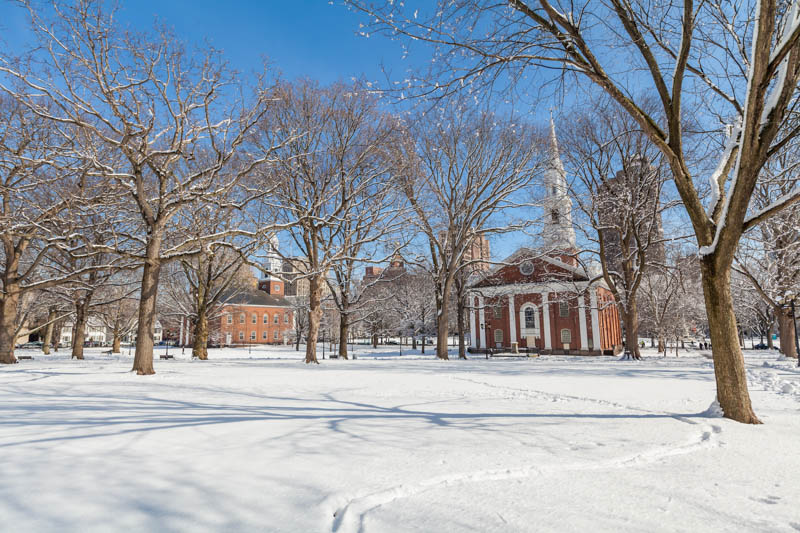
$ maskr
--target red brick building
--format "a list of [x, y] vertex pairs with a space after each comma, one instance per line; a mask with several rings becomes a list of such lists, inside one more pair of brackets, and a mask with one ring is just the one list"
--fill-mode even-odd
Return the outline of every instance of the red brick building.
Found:
[[259, 280], [258, 289], [239, 292], [227, 299], [221, 310], [219, 321], [220, 343], [224, 345], [251, 344], [284, 344], [290, 342], [294, 332], [293, 306], [284, 296], [284, 282], [274, 278]]
[[472, 347], [482, 350], [488, 348], [514, 349], [535, 348], [542, 354], [563, 353], [588, 355], [611, 354], [622, 345], [622, 335], [617, 308], [612, 294], [602, 282], [590, 282], [587, 274], [569, 254], [540, 255], [532, 250], [523, 248], [507, 259], [502, 266], [474, 285], [470, 293], [470, 326]]

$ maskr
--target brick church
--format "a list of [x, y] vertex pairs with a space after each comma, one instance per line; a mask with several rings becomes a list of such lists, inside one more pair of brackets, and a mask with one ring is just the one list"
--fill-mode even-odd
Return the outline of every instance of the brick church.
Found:
[[612, 293], [602, 280], [597, 281], [578, 263], [575, 233], [572, 224], [572, 204], [567, 192], [566, 174], [559, 156], [554, 126], [551, 119], [549, 162], [544, 176], [545, 194], [541, 249], [521, 248], [471, 286], [469, 298], [471, 342], [472, 349], [534, 350], [544, 354], [569, 354], [590, 355], [611, 354], [621, 349], [622, 335], [618, 311]]

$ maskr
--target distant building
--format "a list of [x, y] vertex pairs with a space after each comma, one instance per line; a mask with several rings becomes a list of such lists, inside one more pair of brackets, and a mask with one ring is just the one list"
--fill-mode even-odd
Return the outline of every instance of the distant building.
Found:
[[623, 218], [630, 219], [629, 214], [633, 214], [638, 222], [640, 237], [646, 239], [652, 229], [651, 239], [653, 244], [647, 247], [646, 263], [665, 262], [665, 248], [663, 240], [663, 222], [660, 208], [658, 172], [644, 157], [640, 156], [626, 162], [624, 169], [617, 172], [614, 178], [609, 179], [600, 187], [596, 204], [603, 242], [605, 259], [610, 268], [618, 270], [623, 259], [635, 253], [638, 247], [634, 238], [624, 251], [621, 233], [628, 229], [618, 221]]
[[224, 345], [249, 344], [286, 344], [292, 336], [294, 325], [293, 306], [284, 294], [284, 281], [272, 276], [259, 281], [259, 289], [240, 291], [225, 299], [214, 325], [209, 328], [218, 331], [219, 342]]
[[567, 194], [566, 174], [561, 163], [553, 124], [551, 119], [550, 158], [545, 176], [546, 195], [544, 203], [545, 215], [542, 227], [542, 249], [521, 248], [471, 286], [469, 291], [471, 349], [533, 349], [545, 354], [562, 353], [593, 355], [615, 352], [621, 346], [622, 340], [619, 316], [613, 295], [602, 281], [592, 282], [588, 273], [578, 264], [575, 234], [572, 224], [571, 201]]

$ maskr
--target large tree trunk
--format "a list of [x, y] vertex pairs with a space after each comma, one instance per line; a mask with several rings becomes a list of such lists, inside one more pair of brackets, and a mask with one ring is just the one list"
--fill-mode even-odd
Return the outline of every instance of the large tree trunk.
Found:
[[316, 352], [316, 347], [321, 319], [323, 312], [321, 305], [322, 287], [322, 281], [320, 276], [316, 275], [309, 279], [309, 299], [308, 328], [306, 352], [305, 362], [308, 364], [313, 363], [318, 363]]
[[786, 357], [797, 358], [797, 352], [795, 342], [795, 324], [790, 310], [781, 310], [778, 314], [780, 350]]
[[121, 337], [117, 331], [113, 331], [113, 336], [112, 353], [121, 353]]
[[730, 287], [731, 265], [727, 264], [722, 266], [715, 264], [713, 254], [702, 257], [701, 263], [702, 283], [712, 346], [712, 352], [717, 389], [717, 399], [725, 417], [744, 423], [757, 424], [761, 423], [753, 411], [748, 391], [744, 359], [739, 345], [736, 321]]
[[770, 350], [774, 349], [774, 345], [772, 335], [774, 327], [774, 322], [769, 324], [769, 326], [767, 330], [767, 346]]
[[207, 360], [208, 358], [207, 346], [209, 333], [207, 312], [203, 307], [198, 310], [198, 315], [195, 323], [193, 344], [192, 349], [192, 357], [195, 357], [201, 360]]
[[638, 335], [638, 308], [635, 298], [630, 298], [627, 305], [624, 309], [625, 335], [626, 346], [627, 346], [633, 358], [637, 360], [641, 359]]
[[58, 313], [56, 309], [50, 309], [48, 312], [47, 323], [42, 348], [43, 353], [46, 355], [50, 353], [51, 344], [53, 341], [53, 332], [56, 319]]
[[73, 329], [73, 334], [72, 353], [71, 358], [82, 360], [84, 359], [84, 350], [85, 334], [88, 317], [88, 311], [91, 295], [87, 294], [84, 298], [77, 301], [75, 305], [76, 314]]
[[16, 335], [16, 321], [18, 300], [19, 298], [18, 286], [10, 286], [6, 284], [5, 288], [7, 292], [0, 300], [0, 364], [12, 364], [18, 362], [14, 354]]
[[344, 359], [348, 359], [347, 344], [346, 342], [342, 342], [341, 339], [346, 339], [349, 332], [349, 326], [348, 317], [345, 313], [340, 313], [339, 332], [339, 336], [338, 357]]
[[143, 268], [140, 302], [138, 316], [136, 349], [132, 371], [136, 371], [138, 375], [150, 375], [155, 374], [153, 366], [154, 328], [157, 294], [161, 264], [159, 257], [160, 251], [160, 238], [153, 235], [147, 247], [147, 258]]
[[442, 288], [441, 299], [437, 304], [437, 318], [436, 322], [437, 328], [437, 333], [436, 354], [438, 359], [449, 360], [448, 351], [449, 317], [449, 308], [448, 304], [452, 280], [446, 280]]

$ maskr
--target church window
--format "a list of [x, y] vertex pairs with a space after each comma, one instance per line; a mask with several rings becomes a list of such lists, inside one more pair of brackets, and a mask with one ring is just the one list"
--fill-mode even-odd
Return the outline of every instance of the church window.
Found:
[[525, 329], [536, 329], [535, 318], [535, 309], [531, 307], [526, 308], [524, 313], [525, 323]]
[[502, 318], [502, 306], [497, 305], [493, 309], [493, 314], [495, 319], [499, 319]]
[[525, 262], [521, 263], [519, 269], [521, 274], [526, 275], [526, 276], [532, 274], [534, 269], [533, 263], [530, 261], [523, 261]]
[[567, 302], [561, 301], [563, 302], [559, 302], [559, 316], [562, 317], [568, 317], [569, 315], [569, 307]]
[[501, 329], [498, 329], [494, 330], [494, 340], [496, 344], [501, 344], [503, 341], [503, 332]]
[[561, 330], [561, 341], [563, 344], [567, 344], [571, 343], [571, 330], [566, 328]]

